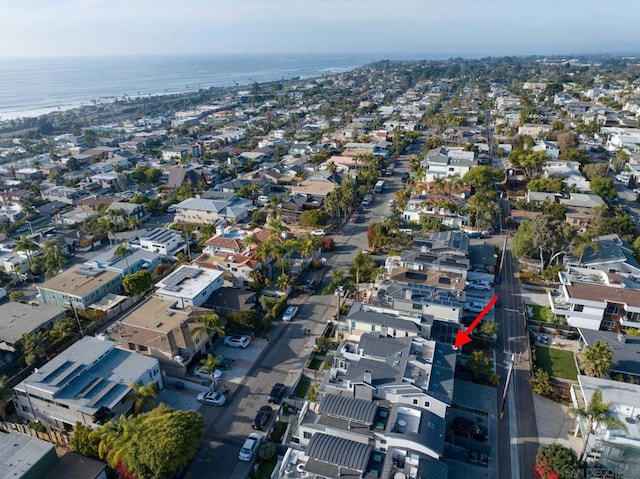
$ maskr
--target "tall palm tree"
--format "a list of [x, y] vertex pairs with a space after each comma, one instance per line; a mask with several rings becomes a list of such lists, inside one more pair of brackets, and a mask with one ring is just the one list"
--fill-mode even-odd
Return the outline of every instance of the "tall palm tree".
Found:
[[610, 345], [603, 341], [597, 341], [592, 345], [587, 347], [582, 351], [581, 360], [585, 371], [589, 376], [593, 376], [601, 378], [605, 378], [609, 377], [613, 364], [613, 352]]
[[24, 235], [17, 239], [15, 244], [14, 251], [17, 252], [24, 251], [28, 262], [31, 269], [33, 253], [40, 250], [40, 246], [36, 242], [29, 238]]
[[142, 385], [135, 383], [128, 385], [131, 389], [126, 396], [124, 400], [133, 400], [133, 413], [135, 417], [142, 412], [153, 409], [157, 405], [156, 401], [157, 391], [156, 383], [152, 381], [145, 385]]
[[337, 298], [337, 302], [336, 319], [339, 319], [340, 308], [341, 304], [341, 297], [346, 291], [348, 284], [348, 278], [346, 278], [343, 272], [339, 270], [333, 270], [331, 275], [331, 279], [328, 285], [323, 288], [322, 294], [333, 294], [337, 292], [336, 296]]
[[210, 345], [213, 344], [213, 338], [216, 334], [224, 337], [224, 321], [216, 312], [212, 312], [199, 318], [199, 326], [197, 326], [192, 329], [192, 333], [196, 339], [200, 339], [204, 336], [206, 336]]
[[600, 249], [599, 243], [595, 241], [593, 236], [590, 231], [586, 231], [583, 233], [578, 235], [575, 239], [575, 244], [572, 251], [574, 255], [578, 256], [579, 260], [578, 265], [581, 265], [583, 257], [587, 249], [591, 248], [594, 252], [598, 252]]
[[52, 276], [58, 273], [60, 270], [67, 262], [65, 254], [58, 244], [57, 239], [50, 239], [45, 242], [42, 248], [42, 251], [44, 255], [44, 265], [47, 276]]
[[114, 252], [115, 256], [120, 256], [125, 262], [127, 266], [127, 270], [128, 270], [130, 266], [128, 261], [127, 256], [131, 251], [125, 243], [120, 243], [116, 248]]
[[133, 229], [135, 232], [137, 236], [138, 233], [138, 227], [142, 226], [142, 221], [132, 216], [132, 217], [127, 218], [127, 226], [129, 229]]
[[351, 265], [350, 272], [355, 279], [356, 283], [356, 299], [358, 302], [360, 298], [359, 295], [360, 290], [359, 289], [360, 279], [361, 275], [364, 271], [371, 270], [373, 266], [373, 261], [369, 255], [365, 253], [361, 250], [359, 250], [354, 257]]
[[301, 254], [307, 258], [311, 257], [316, 250], [317, 246], [315, 238], [311, 236], [308, 236], [300, 240], [298, 245], [298, 249]]
[[276, 287], [281, 291], [285, 291], [289, 285], [291, 280], [291, 279], [288, 275], [283, 273], [284, 274], [279, 275], [276, 281]]
[[248, 249], [249, 248], [253, 245], [258, 244], [258, 240], [256, 234], [252, 233], [248, 235], [242, 240], [243, 246], [243, 247]]
[[53, 325], [51, 329], [51, 334], [55, 337], [55, 341], [61, 342], [78, 332], [78, 327], [75, 320], [71, 318], [64, 318], [56, 321]]
[[[600, 390], [595, 390], [589, 403], [585, 408], [573, 408], [568, 411], [577, 419], [582, 419], [587, 421], [584, 439], [584, 448], [580, 457], [583, 457], [587, 444], [587, 440], [594, 427], [601, 425], [610, 428], [617, 428], [626, 432], [627, 428], [623, 421], [612, 415], [615, 406], [611, 403], [607, 403], [602, 400], [602, 394]], [[580, 423], [576, 423], [576, 427], [575, 436], [579, 432]]]
[[122, 415], [117, 418], [111, 420], [104, 425], [99, 431], [100, 437], [100, 441], [98, 445], [98, 456], [109, 464], [110, 467], [114, 468], [122, 461], [129, 449], [131, 439], [134, 434], [138, 422], [135, 417]]
[[291, 277], [292, 261], [292, 257], [294, 252], [298, 250], [300, 247], [299, 241], [295, 239], [289, 239], [282, 243], [282, 250], [288, 261], [288, 269], [287, 273], [289, 278]]
[[439, 176], [435, 177], [431, 184], [432, 187], [434, 191], [434, 193], [442, 194], [445, 190], [446, 181], [442, 176]]
[[217, 387], [217, 380], [215, 376], [215, 373], [220, 363], [221, 359], [220, 355], [214, 355], [209, 353], [206, 357], [201, 360], [200, 363], [204, 368], [206, 373], [210, 375], [211, 382], [210, 386], [211, 390], [215, 391]]

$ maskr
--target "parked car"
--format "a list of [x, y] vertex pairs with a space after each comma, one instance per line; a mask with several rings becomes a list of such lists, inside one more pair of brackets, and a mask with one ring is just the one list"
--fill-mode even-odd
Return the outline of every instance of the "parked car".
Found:
[[326, 233], [324, 229], [315, 229], [311, 231], [311, 235], [314, 236], [322, 236], [326, 235]]
[[231, 366], [234, 361], [233, 359], [224, 357], [225, 356], [221, 356], [219, 361], [219, 365], [218, 365], [221, 370], [226, 370]]
[[489, 291], [493, 288], [490, 282], [485, 280], [475, 280], [473, 281], [469, 281], [467, 285], [468, 288], [481, 291]]
[[245, 349], [250, 343], [250, 339], [246, 336], [239, 336], [241, 337], [233, 336], [227, 336], [224, 340], [224, 345], [232, 347], [240, 348]]
[[266, 405], [260, 408], [257, 413], [251, 425], [252, 428], [256, 430], [262, 430], [265, 425], [271, 417], [273, 410], [270, 406]]
[[289, 306], [285, 311], [282, 317], [283, 322], [284, 321], [290, 321], [297, 315], [298, 311], [298, 307], [296, 306]]
[[226, 396], [218, 392], [210, 391], [205, 391], [198, 394], [197, 399], [199, 402], [215, 406], [222, 406], [226, 401]]
[[[193, 375], [200, 378], [206, 379], [210, 379], [211, 377], [207, 369], [204, 365], [199, 365], [194, 368]], [[222, 371], [219, 369], [215, 369], [214, 373], [214, 377], [217, 381], [218, 380], [222, 377]]]
[[275, 383], [268, 397], [268, 403], [278, 404], [281, 400], [284, 394], [286, 387], [283, 383]]
[[480, 442], [486, 442], [488, 438], [488, 429], [475, 423], [475, 422], [466, 418], [458, 417], [453, 420], [451, 428], [453, 434], [466, 436]]
[[239, 460], [246, 461], [246, 462], [251, 461], [257, 450], [261, 440], [260, 434], [256, 433], [251, 433], [247, 438], [244, 443], [240, 451], [238, 456]]
[[485, 304], [478, 302], [470, 302], [465, 304], [462, 310], [466, 311], [478, 313], [482, 312], [485, 306]]

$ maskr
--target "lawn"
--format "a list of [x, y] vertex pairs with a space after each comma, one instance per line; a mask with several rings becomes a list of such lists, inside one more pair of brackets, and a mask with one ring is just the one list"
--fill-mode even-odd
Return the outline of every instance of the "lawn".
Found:
[[323, 361], [321, 359], [317, 358], [315, 356], [310, 359], [307, 368], [314, 370], [319, 370]]
[[305, 398], [308, 391], [311, 385], [311, 381], [307, 380], [306, 381], [303, 377], [299, 382], [295, 390], [294, 395], [297, 397], [301, 398]]
[[536, 366], [546, 371], [550, 376], [564, 379], [577, 380], [577, 372], [574, 359], [572, 352], [555, 348], [536, 346]]
[[[527, 304], [526, 309], [528, 318], [534, 320], [538, 321], [547, 322], [547, 320], [543, 313], [550, 307], [544, 306]], [[529, 315], [529, 313], [530, 312], [533, 314]]]

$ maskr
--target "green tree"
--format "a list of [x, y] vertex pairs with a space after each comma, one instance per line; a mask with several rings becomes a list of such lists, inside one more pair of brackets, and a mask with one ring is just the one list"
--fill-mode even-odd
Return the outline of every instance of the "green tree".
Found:
[[123, 287], [128, 294], [135, 295], [141, 294], [149, 290], [153, 284], [153, 281], [150, 273], [146, 270], [142, 270], [126, 275], [122, 281]]
[[157, 479], [174, 477], [175, 474], [183, 470], [191, 460], [198, 448], [204, 434], [205, 426], [203, 418], [199, 413], [192, 411], [180, 411], [174, 410], [162, 404], [149, 413], [140, 415], [135, 433], [123, 459], [127, 469], [136, 477]]
[[613, 352], [611, 346], [607, 343], [603, 341], [597, 341], [592, 345], [585, 347], [582, 353], [581, 358], [584, 370], [589, 376], [593, 376], [601, 378], [609, 378], [613, 364]]
[[47, 277], [51, 277], [57, 274], [66, 263], [67, 261], [65, 253], [59, 245], [56, 239], [46, 240], [43, 246], [42, 250], [44, 257], [44, 267]]
[[536, 394], [544, 396], [551, 396], [553, 392], [553, 388], [552, 388], [549, 374], [544, 370], [540, 368], [537, 368], [534, 373], [530, 380], [530, 382], [533, 392]]
[[479, 381], [487, 380], [491, 383], [495, 375], [493, 371], [494, 365], [493, 360], [484, 355], [483, 351], [473, 351], [468, 359], [466, 364], [468, 368], [473, 374], [474, 380]]
[[258, 456], [264, 461], [268, 461], [274, 458], [276, 454], [276, 445], [272, 442], [265, 442], [260, 445], [258, 452]]
[[466, 184], [468, 184], [479, 190], [491, 190], [495, 188], [495, 184], [503, 180], [504, 178], [504, 173], [502, 170], [484, 165], [479, 165], [469, 170], [462, 178], [461, 181]]
[[591, 163], [583, 166], [582, 171], [584, 175], [587, 179], [591, 180], [596, 177], [606, 177], [609, 167], [609, 165], [605, 163]]
[[0, 376], [0, 419], [4, 421], [6, 417], [6, 410], [13, 396], [14, 392], [12, 388], [8, 386], [8, 380], [7, 376], [2, 375], [4, 376]]
[[308, 210], [304, 211], [300, 214], [299, 223], [300, 225], [306, 228], [314, 228], [326, 225], [329, 218], [327, 213], [323, 211], [319, 210]]
[[542, 215], [535, 218], [531, 223], [533, 244], [536, 250], [542, 249], [544, 261], [548, 264], [562, 252], [566, 252], [570, 243], [576, 231], [570, 225], [565, 222], [557, 220], [545, 215]]
[[538, 451], [534, 468], [537, 478], [542, 479], [579, 479], [582, 477], [580, 464], [576, 453], [571, 449], [556, 443], [541, 446]]
[[14, 250], [16, 253], [21, 251], [25, 253], [28, 262], [31, 269], [33, 259], [33, 255], [35, 252], [40, 250], [40, 246], [34, 241], [24, 235], [16, 240]]
[[9, 294], [9, 300], [13, 302], [21, 302], [26, 300], [26, 296], [24, 292], [22, 291], [14, 291], [10, 293]]
[[23, 353], [24, 353], [26, 362], [29, 366], [35, 363], [39, 360], [47, 357], [48, 348], [50, 344], [50, 340], [48, 331], [42, 330], [23, 334], [21, 341]]
[[128, 384], [131, 389], [127, 395], [125, 400], [129, 400], [133, 402], [133, 414], [136, 416], [143, 412], [148, 411], [156, 407], [157, 385], [154, 381], [152, 381], [145, 385], [141, 385], [136, 383]]
[[527, 190], [537, 192], [560, 193], [564, 190], [564, 184], [562, 178], [537, 178], [530, 181], [527, 185]]
[[348, 281], [343, 272], [339, 270], [334, 269], [331, 274], [331, 278], [329, 283], [322, 289], [322, 294], [333, 294], [339, 292], [336, 295], [337, 299], [337, 303], [336, 318], [339, 318], [339, 315], [341, 303], [340, 299], [342, 294], [346, 293]]
[[565, 151], [570, 149], [574, 149], [578, 147], [578, 140], [576, 135], [572, 132], [563, 132], [558, 134], [557, 139], [557, 144], [560, 151]]
[[594, 240], [594, 238], [591, 232], [587, 230], [583, 233], [578, 235], [577, 236], [574, 242], [573, 250], [573, 254], [579, 257], [578, 265], [581, 265], [583, 257], [585, 253], [588, 249], [592, 249], [596, 253], [601, 249], [598, 242]]
[[210, 386], [212, 390], [216, 390], [217, 385], [217, 381], [215, 375], [216, 370], [220, 363], [221, 359], [221, 355], [214, 355], [208, 352], [207, 356], [200, 361], [200, 365], [202, 366], [205, 371], [204, 372], [210, 376], [211, 382]]
[[86, 426], [79, 422], [76, 422], [74, 426], [73, 433], [70, 439], [70, 447], [72, 452], [79, 454], [83, 456], [95, 459], [99, 459], [98, 452], [98, 445], [100, 441], [100, 437], [93, 429], [88, 426]]
[[211, 345], [213, 344], [213, 339], [215, 335], [224, 336], [224, 321], [216, 312], [212, 312], [199, 318], [198, 317], [199, 323], [192, 331], [193, 336], [197, 339], [201, 339], [202, 337], [206, 337]]
[[369, 254], [364, 253], [362, 250], [359, 250], [354, 257], [350, 269], [350, 275], [355, 278], [356, 288], [356, 297], [359, 301], [360, 283], [360, 279], [364, 276], [370, 275], [372, 271], [376, 269], [376, 266], [374, 261]]
[[617, 194], [612, 178], [594, 177], [590, 182], [590, 187], [593, 193], [601, 197], [606, 200], [610, 200], [614, 198]]
[[483, 321], [479, 329], [480, 333], [486, 336], [492, 336], [497, 335], [499, 329], [498, 324], [494, 321]]

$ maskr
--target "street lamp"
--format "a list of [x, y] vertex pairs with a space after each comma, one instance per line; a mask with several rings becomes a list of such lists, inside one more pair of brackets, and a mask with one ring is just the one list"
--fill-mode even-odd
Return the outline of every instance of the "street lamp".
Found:
[[335, 316], [335, 320], [338, 321], [340, 316], [341, 296], [344, 296], [344, 290], [343, 286], [338, 286], [335, 291], [334, 294], [336, 295], [337, 299], [337, 310]]

